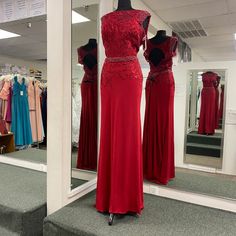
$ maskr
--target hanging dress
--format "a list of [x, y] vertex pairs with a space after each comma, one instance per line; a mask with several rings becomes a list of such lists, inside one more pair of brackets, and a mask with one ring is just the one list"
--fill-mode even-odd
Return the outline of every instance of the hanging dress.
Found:
[[27, 90], [25, 83], [25, 79], [23, 77], [21, 85], [18, 81], [16, 76], [14, 79], [13, 89], [12, 106], [12, 123], [11, 130], [14, 134], [15, 145], [19, 146], [28, 145], [32, 144], [32, 137], [30, 120], [28, 99]]
[[39, 87], [39, 82], [35, 80], [35, 81], [30, 80], [28, 86], [28, 98], [30, 113], [30, 119], [31, 127], [33, 142], [42, 142], [43, 140], [43, 132], [42, 127], [43, 129], [42, 118], [41, 106], [40, 97], [42, 92], [40, 88]]
[[204, 134], [213, 135], [215, 132], [215, 112], [216, 94], [214, 86], [217, 76], [218, 75], [212, 72], [207, 72], [202, 74], [203, 90], [202, 88], [201, 95], [201, 107], [199, 124], [198, 131], [199, 134]]
[[124, 214], [129, 212], [140, 213], [143, 208], [143, 176], [142, 155], [141, 132], [140, 108], [142, 89], [142, 83], [143, 77], [140, 65], [137, 56], [141, 44], [145, 44], [146, 35], [147, 31], [143, 28], [143, 23], [146, 19], [150, 19], [150, 13], [140, 10], [125, 10], [112, 12], [102, 17], [102, 34], [105, 51], [107, 57], [103, 66], [101, 82], [101, 126], [100, 147], [97, 188], [96, 207], [99, 212], [107, 212], [120, 214]]
[[[172, 57], [176, 55], [175, 51], [177, 43], [177, 38], [173, 37], [168, 37], [164, 42], [157, 44], [153, 44], [149, 39], [147, 45], [147, 49], [144, 54], [147, 60], [150, 64], [150, 72], [146, 84], [146, 105], [144, 126], [143, 141], [144, 176], [144, 178], [150, 181], [161, 184], [167, 184], [169, 180], [175, 178], [174, 153], [174, 97], [175, 85], [172, 70]], [[164, 59], [161, 60], [159, 64], [155, 66], [148, 58], [154, 49], [157, 49], [164, 54]]]
[[42, 115], [42, 119], [44, 131], [45, 136], [44, 139], [43, 144], [46, 145], [47, 143], [47, 88], [46, 88], [44, 89], [43, 90], [41, 96], [41, 105]]
[[85, 73], [82, 81], [81, 88], [82, 105], [80, 121], [80, 128], [78, 149], [77, 168], [87, 170], [93, 170], [93, 171], [97, 169], [97, 142], [98, 114], [97, 110], [98, 108], [98, 100], [97, 95], [98, 97], [97, 86], [97, 64], [91, 69], [87, 67], [84, 63], [84, 59], [87, 55], [92, 54], [97, 60], [97, 48], [95, 48], [91, 51], [86, 51], [82, 46], [78, 51], [79, 63], [84, 65], [84, 69]]
[[217, 77], [217, 79], [214, 84], [215, 92], [215, 129], [218, 129], [219, 127], [219, 91], [220, 77]]
[[8, 103], [8, 99], [10, 91], [11, 86], [11, 82], [7, 80], [5, 80], [4, 84], [1, 91], [0, 92], [0, 99], [2, 100], [1, 113], [2, 116], [4, 120], [5, 120], [7, 112]]
[[224, 105], [224, 85], [221, 85], [221, 88], [220, 101], [219, 115], [219, 119], [221, 119], [222, 121], [223, 117]]

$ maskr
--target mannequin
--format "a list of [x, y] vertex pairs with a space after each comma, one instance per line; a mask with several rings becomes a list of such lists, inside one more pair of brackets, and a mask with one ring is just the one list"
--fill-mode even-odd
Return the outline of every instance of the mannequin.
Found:
[[[164, 59], [164, 53], [161, 49], [155, 48], [151, 51], [151, 52], [149, 56], [149, 60], [156, 66], [158, 66], [160, 62]], [[150, 39], [150, 41], [151, 43], [156, 45], [160, 44], [164, 42], [171, 37], [167, 36], [167, 35], [165, 30], [159, 30], [154, 37]], [[177, 43], [173, 46], [172, 50], [175, 51], [177, 46]]]
[[[150, 15], [143, 11], [134, 9], [132, 7], [131, 0], [118, 0], [118, 6], [116, 10], [116, 13], [118, 13], [113, 15], [120, 15], [124, 16], [128, 19], [134, 16], [136, 17], [138, 22], [140, 22], [141, 28], [142, 26], [145, 31], [146, 34], [148, 28], [150, 17]], [[120, 214], [112, 212], [109, 212], [109, 225], [112, 225], [114, 220], [114, 217]], [[144, 16], [141, 21], [142, 22], [138, 21], [142, 18], [138, 18], [139, 16], [139, 13], [141, 13], [140, 15], [144, 15]], [[129, 62], [135, 67], [136, 67], [136, 62], [134, 61]], [[125, 64], [129, 63], [124, 57], [124, 62]], [[137, 215], [134, 211], [134, 214], [131, 213], [131, 215], [137, 216]], [[137, 26], [136, 26], [140, 31], [140, 27], [138, 24]], [[122, 22], [124, 25], [125, 23], [124, 21], [124, 23]], [[124, 11], [121, 13], [119, 12]], [[116, 23], [119, 24], [119, 22]], [[139, 46], [141, 46], [140, 44]]]
[[[117, 7], [116, 11], [129, 10], [136, 10], [134, 9], [133, 9], [131, 4], [131, 0], [119, 0], [118, 3], [118, 9]], [[146, 29], [147, 29], [148, 25], [149, 25], [149, 21], [150, 17], [148, 17], [144, 20], [143, 24], [143, 28]]]
[[118, 2], [118, 6], [117, 11], [126, 10], [133, 10], [131, 3], [131, 0], [119, 0]]
[[[93, 57], [95, 56], [91, 54], [89, 54], [85, 56], [83, 60], [84, 64], [90, 69], [92, 69], [96, 64], [97, 66], [97, 58]], [[91, 38], [86, 45], [82, 46], [82, 48], [86, 51], [91, 51], [96, 48], [97, 48], [97, 40], [92, 38]]]

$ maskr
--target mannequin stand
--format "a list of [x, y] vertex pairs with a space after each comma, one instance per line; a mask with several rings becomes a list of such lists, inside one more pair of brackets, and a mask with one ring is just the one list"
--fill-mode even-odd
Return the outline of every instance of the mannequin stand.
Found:
[[[115, 217], [120, 216], [122, 216], [122, 215], [112, 213], [110, 213], [109, 216], [108, 225], [111, 226], [113, 225]], [[131, 213], [129, 214], [125, 214], [131, 216], [138, 218], [139, 218], [140, 215], [136, 213]], [[123, 217], [124, 216], [125, 216], [124, 214]]]
[[116, 214], [110, 213], [108, 223], [109, 226], [112, 226], [114, 221], [115, 215]]

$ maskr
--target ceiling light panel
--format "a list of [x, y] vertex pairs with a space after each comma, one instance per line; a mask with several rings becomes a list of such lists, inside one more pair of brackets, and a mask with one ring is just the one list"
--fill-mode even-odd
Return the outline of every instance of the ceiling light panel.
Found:
[[75, 11], [72, 11], [72, 24], [74, 24], [86, 22], [91, 21], [89, 19], [83, 16]]
[[17, 34], [3, 30], [0, 29], [0, 39], [6, 39], [11, 38], [18, 37], [21, 35]]

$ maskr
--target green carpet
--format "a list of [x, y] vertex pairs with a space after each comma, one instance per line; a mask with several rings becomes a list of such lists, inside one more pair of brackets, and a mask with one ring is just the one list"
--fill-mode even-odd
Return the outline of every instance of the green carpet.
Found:
[[10, 231], [5, 229], [6, 228], [1, 228], [0, 226], [0, 235], [3, 236], [20, 236], [20, 234], [16, 233]]
[[[0, 236], [5, 236], [4, 231], [11, 231], [23, 236], [33, 236], [42, 235], [43, 225], [43, 220], [46, 216], [46, 175], [45, 173], [3, 164], [0, 164]], [[86, 182], [76, 179], [72, 179], [72, 184], [77, 186], [81, 185]]]
[[201, 173], [193, 172], [193, 174], [189, 173], [182, 173], [181, 171], [177, 171], [175, 180], [169, 182], [168, 187], [183, 190], [183, 191], [199, 193], [210, 195], [234, 199], [236, 199], [236, 180], [232, 180], [228, 178], [219, 175], [215, 176], [216, 175], [212, 176], [210, 174], [206, 176], [199, 174]]
[[[46, 164], [47, 162], [47, 152], [48, 151], [39, 149], [33, 148], [29, 148], [27, 149], [11, 153], [6, 154], [4, 154], [10, 158], [13, 158], [25, 161], [29, 161], [35, 163], [39, 163]], [[77, 157], [77, 153], [72, 152], [72, 168], [76, 168]]]
[[145, 195], [145, 208], [140, 218], [128, 216], [115, 220], [113, 227], [107, 225], [108, 216], [99, 213], [94, 209], [95, 197], [95, 193], [94, 192], [67, 206], [55, 213], [45, 219], [44, 224], [44, 236], [74, 236], [78, 235], [83, 236], [147, 236], [229, 236], [235, 236], [236, 228], [236, 214], [208, 208], [185, 203], [149, 195]]
[[1, 175], [0, 182], [0, 225], [3, 229], [12, 231], [21, 235], [42, 235], [42, 230], [43, 226], [42, 222], [46, 215], [46, 175], [42, 173], [8, 165], [0, 164], [0, 171]]
[[[178, 189], [185, 191], [200, 193], [217, 196], [229, 198], [236, 199], [236, 181], [231, 180], [220, 175], [216, 176], [203, 176], [195, 171], [192, 173], [183, 173], [176, 169], [176, 178], [168, 184], [168, 187]], [[46, 151], [33, 148], [8, 154], [10, 157], [30, 161], [38, 163], [46, 163]], [[72, 152], [72, 167], [76, 168], [77, 152]], [[77, 187], [81, 183], [76, 184], [76, 180], [72, 180], [73, 188]]]

